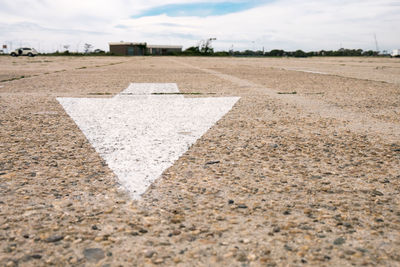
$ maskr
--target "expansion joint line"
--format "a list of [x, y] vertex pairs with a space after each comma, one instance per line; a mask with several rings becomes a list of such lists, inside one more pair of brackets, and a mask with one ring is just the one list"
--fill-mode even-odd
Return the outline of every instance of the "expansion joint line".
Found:
[[362, 134], [376, 135], [387, 140], [398, 141], [400, 138], [400, 126], [399, 124], [382, 121], [365, 114], [348, 110], [335, 106], [326, 102], [297, 94], [296, 95], [278, 94], [278, 90], [271, 89], [248, 80], [214, 70], [203, 68], [186, 63], [177, 60], [171, 59], [176, 64], [201, 71], [233, 83], [239, 86], [244, 86], [252, 88], [252, 90], [272, 98], [285, 104], [290, 104], [298, 107], [308, 114], [315, 114], [318, 116], [325, 118], [334, 119], [342, 122], [343, 128]]

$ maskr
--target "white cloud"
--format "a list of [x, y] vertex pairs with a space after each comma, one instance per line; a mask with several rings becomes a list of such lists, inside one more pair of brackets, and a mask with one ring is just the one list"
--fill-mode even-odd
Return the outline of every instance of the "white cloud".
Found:
[[64, 1], [38, 0], [24, 1], [3, 0], [0, 12], [0, 43], [13, 41], [14, 47], [20, 44], [33, 46], [48, 51], [69, 43], [73, 50], [87, 42], [94, 44], [96, 48], [108, 49], [108, 41], [144, 41], [154, 44], [181, 44], [187, 47], [195, 44], [200, 38], [217, 37], [214, 47], [218, 50], [227, 50], [233, 45], [235, 49], [260, 49], [264, 46], [267, 51], [276, 48], [288, 50], [301, 49], [305, 50], [338, 49], [341, 45], [350, 48], [375, 49], [373, 33], [375, 33], [381, 49], [392, 49], [400, 47], [400, 33], [398, 27], [400, 23], [400, 5], [397, 0], [346, 0], [311, 0], [307, 1], [295, 0], [276, 0], [264, 6], [228, 15], [209, 17], [169, 17], [165, 15], [135, 19], [131, 18], [142, 11], [156, 6], [177, 3], [211, 2], [210, 1], [158, 0], [139, 1], [131, 0], [115, 0], [111, 2], [106, 0]]

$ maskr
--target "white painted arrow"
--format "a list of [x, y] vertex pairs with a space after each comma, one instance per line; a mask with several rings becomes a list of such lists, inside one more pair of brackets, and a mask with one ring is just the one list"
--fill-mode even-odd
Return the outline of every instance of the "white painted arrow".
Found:
[[181, 95], [154, 95], [154, 93], [179, 93], [177, 85], [172, 83], [166, 84], [142, 84], [134, 83], [118, 95], [112, 98], [56, 98], [85, 135], [89, 141], [117, 176], [122, 186], [129, 191], [133, 199], [138, 199], [154, 181], [184, 153], [188, 150], [190, 146], [230, 110], [239, 99], [238, 97], [229, 97], [185, 98]]

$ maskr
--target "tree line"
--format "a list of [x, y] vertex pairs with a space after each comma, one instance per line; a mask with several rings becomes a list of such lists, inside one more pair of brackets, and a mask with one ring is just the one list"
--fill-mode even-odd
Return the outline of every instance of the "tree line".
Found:
[[270, 51], [262, 51], [260, 50], [256, 51], [252, 50], [238, 51], [222, 51], [216, 52], [211, 48], [205, 49], [201, 47], [189, 47], [189, 48], [180, 53], [175, 53], [175, 55], [200, 56], [245, 56], [268, 57], [304, 57], [327, 56], [385, 56], [385, 54], [381, 54], [377, 51], [369, 50], [365, 51], [361, 49], [349, 49], [329, 50], [313, 51], [309, 52], [305, 52], [301, 50], [291, 51], [287, 51], [278, 49], [274, 49]]
[[[302, 50], [291, 51], [287, 51], [279, 49], [274, 49], [270, 51], [253, 50], [235, 51], [232, 50], [228, 51], [219, 51], [215, 52], [213, 48], [205, 45], [200, 46], [193, 46], [188, 48], [181, 52], [171, 52], [166, 55], [179, 56], [220, 56], [249, 57], [297, 57], [299, 58], [304, 57], [333, 56], [343, 57], [350, 56], [389, 56], [389, 53], [381, 53], [372, 50], [352, 49], [326, 50], [306, 52]], [[100, 49], [91, 50], [92, 47], [85, 47], [85, 52], [71, 52], [67, 50], [62, 52], [57, 51], [53, 53], [46, 53], [42, 55], [55, 56], [114, 56], [114, 54]]]

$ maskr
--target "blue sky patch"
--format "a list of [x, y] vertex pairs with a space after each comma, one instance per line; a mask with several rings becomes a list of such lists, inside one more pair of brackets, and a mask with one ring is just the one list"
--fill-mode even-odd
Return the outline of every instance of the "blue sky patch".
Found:
[[144, 11], [132, 17], [133, 18], [138, 18], [152, 16], [156, 16], [164, 14], [171, 17], [181, 17], [188, 16], [203, 17], [223, 15], [231, 13], [239, 12], [250, 9], [255, 7], [264, 5], [273, 0], [262, 0], [258, 1], [252, 0], [254, 1], [228, 2], [221, 2], [217, 3], [209, 2], [196, 3], [182, 4], [172, 4], [160, 6], [155, 7]]

